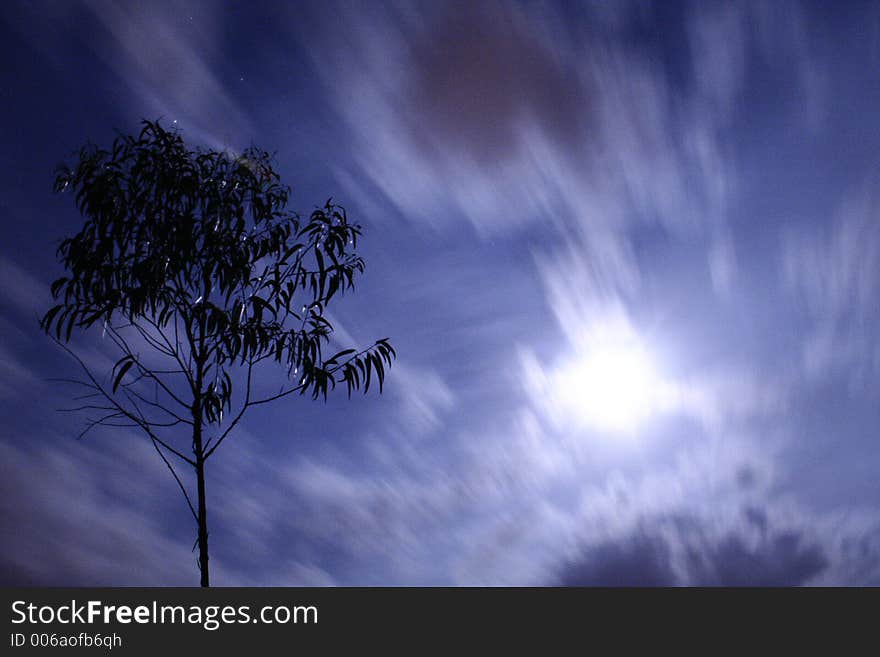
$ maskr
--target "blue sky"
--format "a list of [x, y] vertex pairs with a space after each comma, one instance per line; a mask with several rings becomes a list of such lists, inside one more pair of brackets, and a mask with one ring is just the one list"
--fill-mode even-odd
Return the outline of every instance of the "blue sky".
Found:
[[[49, 306], [48, 284], [61, 273], [53, 246], [82, 222], [69, 195], [51, 194], [54, 168], [87, 140], [105, 144], [146, 117], [173, 121], [192, 145], [236, 150], [252, 143], [275, 153], [277, 168], [293, 190], [291, 209], [307, 211], [331, 196], [365, 227], [360, 250], [368, 265], [355, 293], [330, 308], [339, 344], [362, 344], [389, 335], [399, 355], [383, 394], [318, 403], [299, 398], [255, 409], [209, 465], [208, 484], [213, 583], [224, 585], [583, 585], [880, 584], [880, 404], [880, 180], [879, 176], [880, 8], [872, 3], [719, 2], [427, 3], [94, 2], [6, 2], [0, 10], [0, 86], [4, 131], [0, 176], [0, 382], [2, 476], [0, 573], [4, 583], [48, 585], [191, 585], [197, 583], [194, 528], [180, 492], [145, 438], [129, 430], [102, 430], [76, 441], [82, 419], [58, 412], [72, 392], [45, 379], [75, 372], [67, 357], [39, 332], [36, 317]], [[112, 365], [114, 351], [98, 332], [77, 337], [75, 347], [93, 365]]]

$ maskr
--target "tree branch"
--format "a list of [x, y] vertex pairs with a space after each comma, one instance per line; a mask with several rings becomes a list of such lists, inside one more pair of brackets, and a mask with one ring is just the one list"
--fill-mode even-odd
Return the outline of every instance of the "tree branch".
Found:
[[99, 384], [97, 380], [81, 358], [66, 345], [54, 336], [50, 336], [52, 340], [68, 353], [71, 357], [75, 359], [88, 378], [90, 383], [82, 381], [72, 380], [67, 381], [87, 386], [92, 388], [98, 392], [119, 412], [138, 426], [147, 433], [149, 437], [186, 462], [195, 468], [195, 462], [172, 447], [157, 437], [150, 428], [150, 424], [144, 421], [125, 408]]
[[163, 390], [171, 398], [185, 409], [189, 409], [191, 407], [182, 400], [158, 377], [147, 367], [141, 362], [138, 355], [134, 354], [127, 342], [119, 332], [116, 327], [108, 324], [108, 332], [116, 345], [127, 355], [133, 360], [142, 374], [155, 381]]
[[[301, 384], [292, 388], [269, 397], [249, 403], [249, 406], [256, 406], [276, 400], [302, 390], [305, 384]], [[331, 375], [343, 368], [346, 365], [359, 358], [370, 351], [376, 346], [374, 345], [353, 354], [346, 360], [326, 372]]]
[[251, 390], [252, 373], [253, 365], [253, 361], [249, 361], [247, 375], [245, 399], [240, 410], [227, 428], [217, 440], [217, 442], [204, 454], [205, 461], [215, 451], [229, 434], [243, 416], [249, 405]]

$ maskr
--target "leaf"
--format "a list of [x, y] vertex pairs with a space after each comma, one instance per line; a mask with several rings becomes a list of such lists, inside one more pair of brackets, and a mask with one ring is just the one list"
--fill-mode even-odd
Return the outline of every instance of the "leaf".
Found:
[[333, 362], [338, 362], [339, 357], [343, 357], [355, 352], [355, 349], [350, 348], [341, 351], [335, 354], [327, 361], [328, 363]]
[[61, 287], [65, 285], [69, 279], [65, 276], [54, 281], [51, 286], [50, 290], [53, 298], [57, 297]]
[[256, 311], [261, 315], [263, 309], [267, 309], [275, 318], [276, 312], [272, 305], [262, 298], [258, 296], [254, 296], [251, 300], [254, 306]]
[[322, 273], [326, 272], [323, 256], [320, 250], [316, 244], [315, 251], [315, 255], [319, 271]]
[[371, 381], [372, 369], [372, 362], [368, 354], [365, 360], [365, 364], [366, 372], [365, 382], [364, 393], [368, 392], [370, 385]]
[[76, 317], [76, 313], [70, 313], [70, 315], [67, 324], [65, 336], [65, 341], [69, 342], [71, 338], [72, 332]]
[[48, 331], [52, 323], [53, 319], [63, 307], [63, 304], [58, 304], [49, 310], [46, 314], [41, 322], [42, 327], [47, 331]]
[[128, 371], [134, 364], [134, 360], [130, 357], [126, 357], [127, 359], [120, 369], [115, 378], [112, 389], [114, 394], [116, 392], [124, 376]]

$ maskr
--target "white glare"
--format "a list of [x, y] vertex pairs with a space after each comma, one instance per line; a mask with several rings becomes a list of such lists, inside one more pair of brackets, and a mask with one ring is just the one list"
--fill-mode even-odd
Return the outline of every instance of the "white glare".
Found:
[[640, 345], [630, 344], [626, 345], [599, 345], [593, 350], [576, 358], [570, 363], [555, 373], [554, 380], [554, 393], [561, 408], [580, 422], [601, 429], [615, 431], [630, 431], [636, 429], [646, 417], [655, 410], [660, 384], [649, 358]]
[[637, 334], [625, 323], [613, 322], [608, 325], [595, 326], [586, 331], [574, 352], [557, 367], [545, 372], [536, 361], [532, 361], [531, 383], [537, 390], [551, 416], [562, 425], [590, 428], [618, 436], [635, 435], [648, 419], [667, 408], [674, 402], [674, 387], [657, 372], [650, 354]]

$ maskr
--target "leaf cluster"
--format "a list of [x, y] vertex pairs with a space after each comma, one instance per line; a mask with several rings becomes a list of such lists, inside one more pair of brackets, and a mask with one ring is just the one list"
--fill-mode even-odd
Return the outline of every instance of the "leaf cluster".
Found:
[[[55, 191], [71, 191], [85, 222], [78, 233], [61, 241], [56, 254], [67, 272], [50, 286], [56, 304], [42, 317], [41, 328], [68, 343], [75, 328], [86, 329], [96, 324], [150, 325], [175, 336], [167, 344], [179, 363], [183, 363], [197, 411], [209, 422], [219, 422], [231, 405], [233, 381], [228, 368], [273, 359], [286, 367], [295, 387], [285, 391], [324, 397], [339, 382], [345, 382], [349, 395], [356, 389], [368, 390], [374, 378], [382, 389], [386, 367], [396, 355], [386, 338], [363, 350], [346, 349], [326, 359], [322, 353], [334, 328], [324, 314], [328, 303], [337, 295], [353, 288], [356, 276], [364, 271], [364, 261], [355, 251], [362, 227], [349, 221], [346, 210], [329, 199], [305, 219], [286, 209], [291, 190], [282, 184], [268, 153], [252, 146], [240, 154], [188, 148], [179, 132], [163, 128], [158, 121], [145, 121], [138, 135], [119, 135], [108, 150], [89, 145], [80, 150], [77, 166], [58, 169]], [[114, 393], [137, 357], [128, 353], [114, 368]]]

